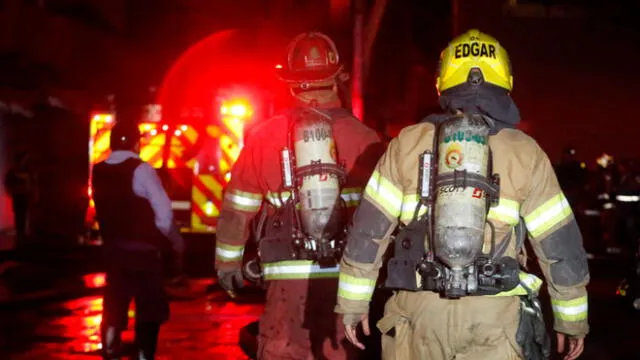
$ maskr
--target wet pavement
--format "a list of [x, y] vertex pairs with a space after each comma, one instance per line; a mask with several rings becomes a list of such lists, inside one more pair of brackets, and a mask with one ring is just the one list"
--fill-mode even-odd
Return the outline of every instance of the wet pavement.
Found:
[[[100, 294], [96, 294], [72, 300], [43, 304], [37, 308], [0, 310], [0, 359], [14, 359], [18, 360], [37, 359], [100, 359], [100, 329], [102, 305]], [[241, 304], [230, 302], [224, 293], [217, 292], [208, 296], [203, 296], [193, 300], [173, 301], [171, 305], [172, 318], [161, 330], [157, 359], [210, 359], [231, 360], [248, 359], [238, 345], [239, 332], [242, 327], [258, 319], [262, 306], [258, 296], [249, 295], [256, 300]], [[130, 323], [129, 330], [123, 333], [124, 349], [132, 348], [133, 338], [133, 318], [136, 310], [132, 307], [129, 312]], [[196, 293], [204, 294], [204, 289], [212, 281], [190, 281]]]
[[[29, 359], [99, 359], [100, 341], [99, 327], [101, 320], [102, 302], [98, 288], [93, 292], [74, 299], [0, 308], [0, 359], [24, 360]], [[250, 292], [238, 298], [241, 303], [229, 301], [227, 295], [220, 291], [205, 295], [205, 288], [211, 284], [211, 280], [190, 280], [195, 293], [201, 295], [191, 299], [176, 300], [171, 303], [172, 314], [171, 319], [161, 330], [157, 359], [218, 359], [222, 360], [249, 359], [243, 353], [238, 344], [240, 329], [258, 318], [262, 308], [262, 299], [258, 292]], [[640, 359], [640, 317], [614, 295], [621, 274], [620, 261], [595, 259], [591, 264], [593, 279], [589, 287], [590, 295], [591, 332], [588, 338], [585, 353], [581, 359], [608, 360], [629, 360]], [[86, 287], [100, 288], [104, 280], [100, 275], [90, 275], [83, 278]], [[123, 339], [130, 348], [133, 340], [133, 331], [126, 331]], [[133, 307], [130, 311], [130, 329], [134, 329], [132, 318], [135, 313]], [[375, 355], [367, 354], [366, 359], [375, 359]]]

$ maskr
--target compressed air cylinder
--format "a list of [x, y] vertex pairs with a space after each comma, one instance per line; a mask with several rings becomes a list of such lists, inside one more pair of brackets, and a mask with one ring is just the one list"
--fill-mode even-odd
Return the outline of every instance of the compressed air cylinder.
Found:
[[[435, 230], [434, 239], [435, 254], [443, 262], [453, 270], [460, 270], [473, 263], [476, 257], [481, 253], [484, 240], [484, 232], [486, 217], [486, 201], [484, 191], [473, 186], [459, 187], [452, 185], [438, 185], [435, 190], [436, 194], [434, 217]], [[461, 114], [441, 125], [439, 134], [438, 153], [438, 180], [447, 175], [453, 175], [454, 171], [465, 171], [469, 174], [473, 173], [483, 176], [487, 176], [487, 166], [490, 156], [488, 143], [489, 129], [485, 121], [481, 117]]]
[[305, 233], [315, 239], [331, 240], [339, 229], [339, 210], [340, 185], [338, 176], [328, 171], [322, 171], [322, 164], [337, 165], [337, 159], [335, 143], [332, 132], [332, 120], [319, 113], [309, 111], [301, 115], [294, 125], [293, 135], [296, 171], [300, 170], [309, 165], [315, 165], [314, 174], [303, 176], [299, 182], [300, 212], [302, 226]]

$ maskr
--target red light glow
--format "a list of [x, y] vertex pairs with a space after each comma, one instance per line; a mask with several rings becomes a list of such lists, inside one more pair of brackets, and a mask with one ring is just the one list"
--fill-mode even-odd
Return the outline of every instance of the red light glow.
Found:
[[240, 98], [226, 101], [221, 105], [220, 110], [221, 115], [226, 116], [232, 116], [238, 118], [244, 118], [249, 117], [253, 114], [253, 110], [248, 100]]
[[96, 273], [92, 274], [84, 275], [83, 280], [84, 282], [86, 287], [89, 288], [95, 289], [96, 288], [101, 288], [105, 286], [106, 282], [106, 277], [105, 273]]
[[238, 117], [243, 117], [248, 114], [248, 110], [244, 105], [238, 104], [237, 105], [233, 105], [231, 108], [231, 114]]

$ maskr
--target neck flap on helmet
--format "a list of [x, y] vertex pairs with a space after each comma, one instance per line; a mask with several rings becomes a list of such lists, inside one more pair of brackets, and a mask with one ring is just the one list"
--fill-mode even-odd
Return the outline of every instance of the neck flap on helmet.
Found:
[[[439, 101], [441, 108], [448, 113], [455, 113], [459, 111], [470, 114], [479, 114], [487, 116], [492, 122], [491, 134], [495, 134], [505, 128], [516, 128], [521, 120], [519, 110], [510, 95], [506, 90], [494, 85], [484, 82], [481, 72], [477, 72], [471, 71], [467, 82], [442, 92]], [[435, 123], [443, 122], [449, 116], [436, 115], [426, 117], [425, 121]]]

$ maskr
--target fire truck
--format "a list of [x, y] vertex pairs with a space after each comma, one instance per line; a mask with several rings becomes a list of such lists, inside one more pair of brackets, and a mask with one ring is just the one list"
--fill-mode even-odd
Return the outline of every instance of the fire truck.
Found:
[[[277, 82], [273, 68], [279, 66], [267, 56], [265, 48], [242, 47], [242, 51], [238, 50], [238, 44], [261, 44], [255, 41], [247, 42], [247, 33], [231, 30], [217, 33], [195, 45], [185, 53], [170, 70], [150, 103], [145, 106], [144, 114], [138, 123], [141, 134], [140, 145], [140, 158], [156, 169], [172, 202], [175, 220], [183, 233], [215, 234], [217, 219], [220, 213], [225, 185], [229, 182], [232, 168], [244, 144], [246, 133], [255, 123], [272, 115], [275, 110], [273, 79]], [[98, 226], [95, 220], [95, 210], [90, 186], [93, 166], [110, 156], [109, 137], [111, 129], [118, 120], [116, 105], [105, 111], [91, 113], [89, 141], [89, 204], [86, 221], [90, 234], [96, 235]], [[279, 51], [285, 48], [273, 47]]]

